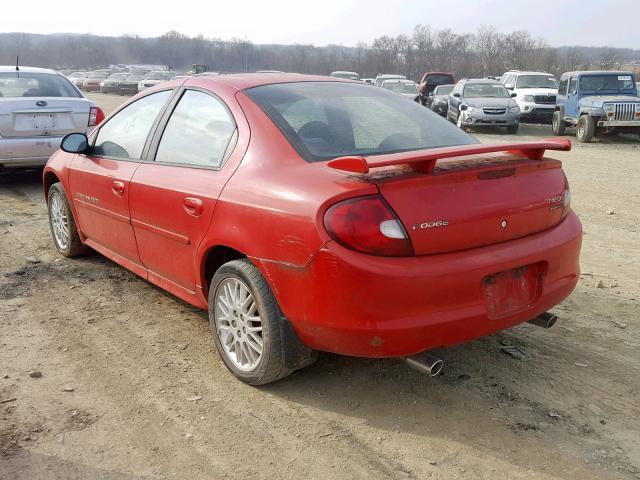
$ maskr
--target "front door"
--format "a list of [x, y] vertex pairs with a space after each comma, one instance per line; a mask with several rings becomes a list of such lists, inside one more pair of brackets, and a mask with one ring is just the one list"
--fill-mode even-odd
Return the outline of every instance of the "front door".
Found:
[[225, 163], [235, 144], [236, 126], [232, 116], [222, 101], [211, 93], [197, 89], [186, 89], [182, 95], [160, 135], [153, 161], [142, 164], [135, 172], [132, 179], [130, 198], [131, 219], [141, 261], [149, 271], [149, 279], [159, 284], [168, 281], [194, 293], [198, 284], [195, 256], [197, 248], [208, 230], [217, 200], [226, 182], [231, 174], [230, 169], [225, 169]]
[[127, 106], [108, 120], [95, 135], [93, 145], [86, 154], [76, 155], [72, 161], [69, 170], [69, 187], [76, 211], [79, 227], [84, 236], [122, 259], [136, 264], [140, 262], [129, 212], [130, 182], [135, 171], [140, 165], [144, 150], [153, 124], [159, 116], [173, 91], [167, 90], [143, 97]]
[[573, 118], [577, 118], [579, 116], [578, 93], [577, 76], [572, 76], [569, 81], [567, 97], [565, 104], [565, 115]]

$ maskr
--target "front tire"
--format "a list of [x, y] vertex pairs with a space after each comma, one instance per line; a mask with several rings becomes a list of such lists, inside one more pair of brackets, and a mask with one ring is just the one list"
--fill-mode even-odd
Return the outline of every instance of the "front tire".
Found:
[[506, 127], [506, 129], [507, 133], [512, 135], [517, 134], [519, 127], [519, 123], [515, 123], [514, 125], [510, 125]]
[[465, 132], [467, 132], [467, 128], [466, 126], [463, 122], [463, 116], [461, 112], [460, 112], [457, 117], [456, 122], [457, 127], [464, 131]]
[[594, 135], [595, 129], [595, 123], [593, 117], [588, 115], [584, 115], [579, 118], [576, 128], [576, 137], [579, 142], [584, 143], [589, 143], [592, 139]]
[[218, 352], [227, 369], [237, 378], [250, 385], [262, 385], [277, 381], [291, 374], [294, 369], [287, 368], [285, 364], [286, 353], [281, 331], [282, 315], [270, 287], [258, 269], [247, 258], [229, 262], [220, 267], [212, 279], [209, 292], [209, 320]]
[[565, 134], [566, 125], [563, 119], [560, 111], [555, 111], [552, 118], [552, 129], [555, 136], [561, 136]]
[[49, 220], [53, 241], [56, 248], [63, 256], [70, 258], [85, 255], [89, 249], [82, 242], [79, 235], [76, 223], [65, 192], [61, 182], [56, 182], [49, 189], [47, 199], [47, 205], [49, 216]]

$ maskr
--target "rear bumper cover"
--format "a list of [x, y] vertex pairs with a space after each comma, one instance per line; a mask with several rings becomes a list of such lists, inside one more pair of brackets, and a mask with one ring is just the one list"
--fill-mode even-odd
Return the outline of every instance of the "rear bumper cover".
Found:
[[24, 166], [36, 166], [45, 164], [50, 156], [58, 149], [63, 136], [39, 136], [37, 137], [22, 137], [0, 138], [0, 165], [21, 167]]
[[[317, 253], [306, 267], [301, 268], [255, 259], [271, 285], [282, 309], [302, 341], [311, 348], [347, 355], [369, 357], [393, 357], [409, 355], [433, 348], [461, 343], [528, 321], [563, 301], [574, 289], [579, 278], [579, 256], [582, 232], [580, 223], [575, 213], [571, 212], [559, 226], [528, 237], [465, 251], [420, 257], [402, 258], [376, 257], [353, 252], [331, 241]], [[534, 263], [543, 263], [545, 267], [540, 294], [533, 304], [511, 315], [497, 319], [488, 317], [481, 281], [488, 275]]]

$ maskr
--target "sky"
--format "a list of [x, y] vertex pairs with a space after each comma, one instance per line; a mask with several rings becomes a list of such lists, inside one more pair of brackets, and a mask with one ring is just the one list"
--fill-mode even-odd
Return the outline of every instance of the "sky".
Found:
[[370, 42], [378, 36], [410, 33], [416, 24], [430, 25], [434, 29], [451, 29], [457, 33], [474, 32], [481, 26], [493, 26], [505, 33], [517, 30], [527, 30], [535, 37], [544, 37], [551, 46], [574, 45], [626, 47], [640, 49], [640, 0], [330, 0], [239, 0], [190, 0], [181, 2], [128, 0], [32, 0], [25, 2], [4, 0], [0, 20], [0, 32], [59, 33], [89, 33], [104, 35], [136, 34], [142, 36], [155, 36], [173, 30], [192, 36], [201, 34], [208, 38], [245, 38], [254, 43], [295, 43], [321, 45], [334, 44], [353, 46], [360, 42]]

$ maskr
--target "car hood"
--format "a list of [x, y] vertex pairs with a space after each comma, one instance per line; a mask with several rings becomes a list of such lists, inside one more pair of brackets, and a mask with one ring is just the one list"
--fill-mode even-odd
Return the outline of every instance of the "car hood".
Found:
[[465, 101], [468, 106], [476, 108], [508, 108], [517, 104], [510, 98], [465, 98]]
[[640, 102], [640, 97], [635, 96], [631, 95], [604, 95], [602, 96], [589, 96], [581, 98], [579, 101], [580, 106], [589, 107], [601, 107], [604, 103], [617, 102]]

